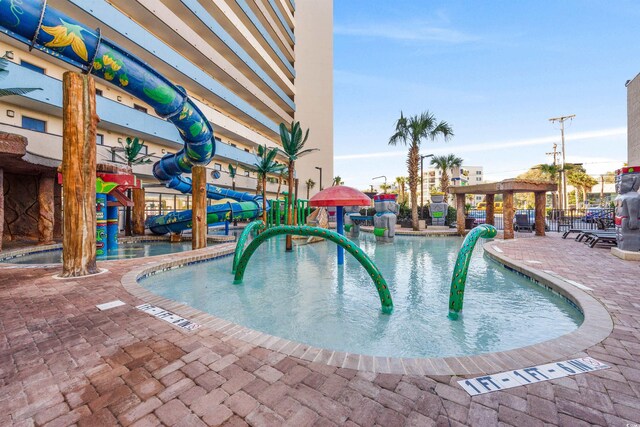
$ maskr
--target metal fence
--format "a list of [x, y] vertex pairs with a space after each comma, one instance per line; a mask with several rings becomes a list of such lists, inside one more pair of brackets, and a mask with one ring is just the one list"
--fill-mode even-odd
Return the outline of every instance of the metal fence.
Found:
[[[586, 209], [577, 209], [557, 210], [547, 209], [545, 217], [545, 230], [553, 232], [563, 232], [569, 229], [604, 229], [613, 227], [615, 210], [612, 208], [588, 208]], [[516, 220], [516, 215], [522, 215], [520, 218], [524, 223], [535, 224], [535, 209], [519, 209], [515, 211], [514, 220], [514, 225]], [[474, 218], [476, 225], [486, 223], [486, 210], [470, 210], [468, 216]], [[494, 216], [495, 227], [500, 230], [504, 230], [504, 217], [502, 212], [496, 212]]]

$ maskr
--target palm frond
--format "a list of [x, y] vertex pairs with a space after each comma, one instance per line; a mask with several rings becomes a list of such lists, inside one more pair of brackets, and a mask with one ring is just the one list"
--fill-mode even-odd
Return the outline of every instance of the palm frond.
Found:
[[24, 95], [31, 92], [38, 90], [43, 90], [40, 88], [0, 88], [0, 97], [10, 96], [17, 95]]

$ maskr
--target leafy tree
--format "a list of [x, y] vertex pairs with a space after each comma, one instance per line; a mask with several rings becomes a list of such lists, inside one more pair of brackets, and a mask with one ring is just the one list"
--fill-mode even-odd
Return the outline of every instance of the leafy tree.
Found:
[[309, 178], [305, 183], [307, 190], [307, 200], [309, 200], [310, 196], [310, 190], [314, 188], [316, 183], [315, 182], [313, 179]]
[[332, 186], [336, 186], [343, 185], [344, 183], [341, 178], [340, 176], [337, 176], [333, 178]]
[[449, 194], [449, 187], [450, 183], [449, 170], [454, 168], [458, 168], [463, 164], [463, 159], [452, 154], [447, 154], [449, 155], [433, 156], [430, 160], [430, 164], [436, 168], [441, 170], [440, 187], [440, 191], [445, 194], [445, 199], [446, 201]]
[[256, 157], [256, 161], [253, 165], [254, 170], [258, 173], [258, 180], [261, 184], [262, 199], [263, 207], [262, 218], [264, 223], [266, 223], [266, 187], [267, 175], [270, 174], [278, 173], [285, 167], [276, 162], [275, 159], [278, 153], [278, 149], [274, 148], [268, 149], [266, 145], [262, 146], [258, 146], [258, 152]]
[[[38, 90], [43, 90], [40, 88], [0, 88], [0, 97], [3, 97], [15, 95], [24, 95], [31, 92]], [[0, 59], [0, 80], [6, 78], [9, 73], [8, 66], [10, 61], [7, 59], [7, 55], [11, 51], [7, 51]]]
[[411, 198], [412, 220], [412, 225], [414, 230], [418, 231], [417, 188], [419, 180], [420, 146], [423, 140], [427, 139], [433, 141], [440, 137], [444, 138], [445, 141], [450, 139], [453, 135], [453, 131], [451, 127], [447, 122], [443, 121], [438, 122], [433, 114], [427, 111], [419, 115], [409, 117], [405, 117], [402, 112], [395, 125], [395, 133], [389, 138], [389, 145], [394, 145], [401, 144], [409, 147], [409, 151], [407, 161], [409, 180], [409, 186]]
[[[295, 161], [299, 158], [319, 149], [303, 149], [309, 135], [309, 128], [303, 133], [299, 122], [293, 122], [289, 130], [283, 122], [279, 126], [282, 148], [277, 149], [288, 159], [288, 176], [289, 198], [288, 202], [289, 206], [287, 214], [287, 224], [290, 225], [293, 223], [293, 212], [294, 202], [293, 198], [294, 192]], [[286, 251], [292, 251], [292, 240], [291, 235], [287, 235], [286, 240]]]

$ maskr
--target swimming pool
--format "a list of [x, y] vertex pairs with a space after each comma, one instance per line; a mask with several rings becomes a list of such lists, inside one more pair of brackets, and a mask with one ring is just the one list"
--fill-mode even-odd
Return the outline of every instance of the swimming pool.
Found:
[[[192, 250], [192, 245], [191, 241], [172, 243], [168, 241], [139, 241], [135, 242], [121, 242], [117, 251], [111, 252], [104, 258], [99, 258], [98, 261], [105, 261], [163, 255]], [[62, 248], [58, 248], [50, 250], [36, 252], [1, 260], [2, 263], [23, 264], [54, 264], [62, 262]]]
[[566, 334], [578, 328], [583, 320], [582, 313], [564, 298], [484, 257], [480, 241], [473, 256], [468, 275], [463, 316], [455, 322], [447, 318], [450, 278], [462, 239], [446, 237], [430, 238], [396, 236], [394, 244], [377, 244], [371, 234], [362, 234], [357, 244], [375, 261], [388, 283], [394, 302], [394, 312], [390, 315], [382, 314], [378, 296], [370, 277], [354, 259], [347, 256], [343, 267], [336, 265], [335, 245], [328, 242], [296, 246], [292, 253], [284, 253], [284, 238], [275, 238], [263, 244], [252, 257], [241, 285], [232, 285], [231, 256], [160, 273], [141, 279], [140, 284], [154, 293], [178, 301], [227, 320], [268, 334], [327, 349], [376, 356], [409, 357], [434, 357], [459, 356], [507, 350], [541, 342]]

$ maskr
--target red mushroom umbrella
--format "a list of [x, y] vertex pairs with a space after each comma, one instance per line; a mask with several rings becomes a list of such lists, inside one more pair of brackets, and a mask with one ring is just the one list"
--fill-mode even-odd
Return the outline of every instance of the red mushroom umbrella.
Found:
[[[336, 226], [338, 234], [344, 234], [343, 223], [343, 206], [370, 206], [371, 200], [367, 195], [356, 189], [345, 186], [333, 186], [321, 191], [312, 197], [309, 201], [309, 205], [316, 207], [328, 207], [332, 206], [337, 207], [336, 218]], [[343, 248], [339, 245], [337, 250], [338, 258], [338, 264], [342, 265], [344, 261]]]

